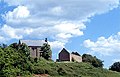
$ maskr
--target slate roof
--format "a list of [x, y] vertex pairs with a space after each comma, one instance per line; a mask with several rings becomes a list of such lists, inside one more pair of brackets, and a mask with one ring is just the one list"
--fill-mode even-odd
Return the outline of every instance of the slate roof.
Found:
[[44, 42], [45, 44], [45, 40], [20, 40], [22, 44], [23, 43], [24, 43], [28, 45], [29, 46], [42, 46], [43, 44]]

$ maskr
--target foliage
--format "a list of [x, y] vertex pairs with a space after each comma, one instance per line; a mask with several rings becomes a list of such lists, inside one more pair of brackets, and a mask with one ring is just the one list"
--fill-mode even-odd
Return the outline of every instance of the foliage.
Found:
[[120, 62], [114, 62], [116, 63], [112, 63], [114, 64], [110, 66], [109, 70], [120, 72]]
[[23, 55], [27, 56], [25, 57], [30, 57], [30, 51], [28, 46], [24, 43], [20, 44], [14, 43], [9, 46], [10, 47], [11, 47], [15, 49], [20, 53]]
[[120, 73], [110, 71], [106, 69], [100, 68], [96, 68], [91, 65], [92, 64], [82, 62], [80, 63], [76, 63], [72, 62], [68, 63], [60, 62], [50, 62], [44, 59], [42, 59], [38, 61], [39, 62], [34, 64], [34, 69], [33, 67], [34, 72], [32, 73], [37, 74], [49, 74], [50, 76], [51, 77], [120, 77]]
[[63, 68], [59, 68], [57, 71], [59, 75], [65, 75], [66, 73], [66, 72]]
[[16, 76], [26, 74], [30, 73], [28, 74], [30, 74], [32, 68], [32, 64], [29, 57], [29, 52], [30, 52], [28, 47], [26, 47], [28, 46], [24, 44], [20, 44], [14, 43], [5, 48], [4, 49], [0, 48], [0, 75], [4, 76], [8, 76], [6, 77], [11, 76]]
[[[0, 77], [3, 76], [1, 77], [6, 76], [4, 77], [8, 76], [7, 77], [11, 76], [14, 77], [21, 75], [19, 76], [25, 75], [29, 75], [33, 73], [40, 74], [48, 73], [47, 74], [52, 71], [48, 71], [51, 69], [47, 69], [47, 67], [43, 65], [47, 65], [48, 64], [43, 64], [47, 62], [45, 59], [49, 60], [48, 59], [51, 58], [51, 52], [50, 45], [46, 44], [48, 43], [43, 44], [42, 49], [43, 53], [44, 51], [43, 56], [45, 58], [36, 58], [34, 59], [30, 57], [30, 52], [29, 48], [26, 44], [22, 43], [21, 45], [20, 41], [17, 45], [17, 43], [14, 43], [8, 46], [0, 46]], [[54, 62], [51, 60], [48, 61], [50, 62]], [[40, 67], [45, 67], [43, 68]]]
[[103, 61], [102, 61], [95, 56], [93, 57], [92, 55], [88, 54], [83, 54], [82, 57], [82, 61], [84, 62], [88, 62], [94, 66], [95, 67], [103, 67]]
[[80, 63], [72, 63], [74, 62], [70, 63], [66, 63], [58, 62], [56, 63], [47, 63], [47, 67], [49, 67], [46, 69], [52, 69], [48, 72], [51, 72], [48, 74], [52, 77], [120, 77], [120, 73], [116, 73], [108, 70], [106, 69], [100, 68], [96, 68], [91, 65], [92, 64], [82, 62]]
[[42, 57], [43, 57], [48, 60], [51, 59], [52, 52], [49, 44], [48, 43], [44, 43], [42, 47], [41, 46], [41, 51], [43, 51]]

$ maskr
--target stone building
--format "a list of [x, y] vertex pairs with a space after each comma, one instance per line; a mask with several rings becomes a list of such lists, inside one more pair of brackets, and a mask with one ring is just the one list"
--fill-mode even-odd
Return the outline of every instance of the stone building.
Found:
[[57, 60], [62, 61], [70, 61], [70, 62], [74, 61], [78, 62], [82, 62], [82, 58], [79, 54], [78, 56], [78, 52], [77, 54], [73, 53], [69, 53], [64, 47], [59, 54], [59, 59]]
[[30, 56], [34, 58], [38, 58], [42, 56], [43, 51], [41, 51], [41, 46], [45, 43], [47, 43], [47, 39], [43, 40], [20, 40], [21, 43], [25, 43], [27, 46], [28, 44], [28, 46], [30, 49]]

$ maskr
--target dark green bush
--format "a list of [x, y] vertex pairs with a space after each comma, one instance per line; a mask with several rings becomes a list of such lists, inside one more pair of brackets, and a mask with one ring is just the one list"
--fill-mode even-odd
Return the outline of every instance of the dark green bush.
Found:
[[114, 62], [116, 63], [112, 63], [114, 64], [110, 66], [109, 70], [120, 72], [120, 62]]
[[82, 61], [84, 62], [88, 62], [95, 67], [103, 67], [103, 61], [99, 59], [95, 56], [93, 57], [92, 55], [88, 54], [83, 54], [82, 57]]
[[66, 75], [66, 70], [62, 68], [59, 68], [57, 71], [59, 75]]
[[41, 68], [42, 67], [35, 66], [33, 70], [33, 73], [36, 74], [45, 74], [45, 69]]

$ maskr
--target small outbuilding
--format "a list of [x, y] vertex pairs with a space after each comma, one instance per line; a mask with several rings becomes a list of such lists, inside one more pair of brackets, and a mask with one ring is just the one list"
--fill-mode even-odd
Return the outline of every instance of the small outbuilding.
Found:
[[70, 61], [70, 62], [74, 61], [78, 62], [82, 62], [82, 57], [76, 52], [69, 53], [69, 51], [67, 51], [64, 47], [59, 54], [59, 59], [57, 60], [62, 61]]

